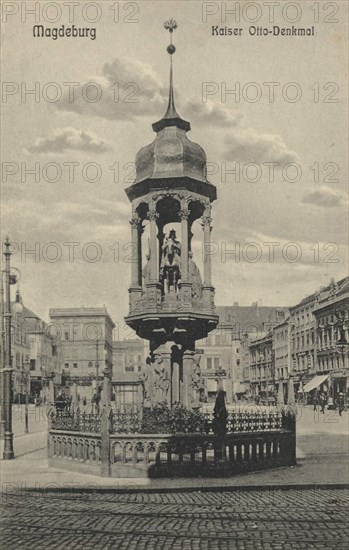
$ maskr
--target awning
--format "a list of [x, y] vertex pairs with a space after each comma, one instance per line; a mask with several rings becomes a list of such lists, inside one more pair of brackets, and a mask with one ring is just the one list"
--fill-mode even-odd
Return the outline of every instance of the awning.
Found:
[[317, 376], [316, 376], [303, 387], [303, 392], [307, 393], [316, 388], [320, 385], [327, 380], [329, 375], [319, 375]]

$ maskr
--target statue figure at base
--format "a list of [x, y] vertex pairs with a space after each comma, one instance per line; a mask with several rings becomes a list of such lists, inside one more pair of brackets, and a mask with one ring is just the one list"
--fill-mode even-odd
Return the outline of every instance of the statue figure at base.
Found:
[[155, 399], [157, 403], [163, 402], [167, 402], [170, 385], [170, 380], [165, 366], [163, 360], [161, 353], [155, 353], [154, 375]]
[[193, 361], [193, 365], [191, 370], [189, 382], [190, 386], [189, 393], [189, 403], [192, 407], [197, 406], [204, 401], [205, 383], [203, 378], [201, 375], [201, 366], [200, 368], [201, 355], [195, 354]]

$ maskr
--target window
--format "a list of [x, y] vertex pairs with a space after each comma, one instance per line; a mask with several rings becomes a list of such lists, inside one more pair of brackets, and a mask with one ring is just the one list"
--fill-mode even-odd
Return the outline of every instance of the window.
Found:
[[68, 369], [69, 369], [69, 363], [65, 363], [65, 368]]
[[236, 353], [239, 353], [239, 348], [236, 348]]
[[206, 365], [208, 370], [212, 369], [212, 358], [208, 357], [207, 360], [207, 361]]
[[240, 364], [240, 359], [237, 359], [236, 363], [238, 367]]
[[217, 369], [220, 367], [220, 362], [219, 357], [214, 357], [214, 368]]
[[133, 365], [130, 364], [125, 366], [125, 371], [128, 372], [134, 372], [135, 369]]
[[67, 331], [65, 332], [64, 333], [64, 337], [66, 341], [69, 341], [69, 332]]
[[215, 343], [216, 345], [220, 345], [221, 343], [221, 335], [216, 335], [215, 339]]
[[74, 362], [73, 364], [73, 368], [77, 368], [78, 364]]
[[33, 371], [35, 370], [35, 359], [31, 359], [30, 362], [30, 370]]

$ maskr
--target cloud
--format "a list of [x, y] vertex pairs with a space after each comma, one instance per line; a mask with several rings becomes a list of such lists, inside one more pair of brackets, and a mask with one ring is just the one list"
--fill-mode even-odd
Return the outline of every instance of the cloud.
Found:
[[300, 161], [297, 153], [288, 149], [281, 136], [269, 134], [260, 134], [255, 130], [251, 128], [246, 128], [239, 125], [226, 139], [224, 152], [226, 157], [233, 161], [247, 163], [254, 163], [261, 164], [267, 162], [279, 163], [281, 169], [286, 164]]
[[27, 147], [25, 152], [34, 153], [62, 153], [68, 151], [79, 151], [100, 154], [104, 153], [110, 150], [110, 146], [102, 140], [90, 132], [86, 132], [80, 129], [69, 127], [59, 129], [51, 136], [46, 136], [37, 138], [34, 144]]
[[89, 115], [106, 119], [123, 120], [133, 120], [139, 117], [150, 116], [159, 116], [166, 107], [168, 90], [159, 84], [159, 77], [154, 73], [149, 65], [132, 58], [116, 58], [103, 65], [100, 74], [93, 76], [84, 84], [76, 87], [64, 96], [55, 105], [57, 109], [81, 114], [85, 113]]
[[[168, 101], [168, 83], [163, 85], [159, 76], [154, 72], [150, 66], [132, 58], [116, 58], [104, 64], [100, 74], [93, 77], [88, 81], [96, 83], [89, 88], [81, 86], [74, 89], [74, 102], [67, 93], [60, 101], [55, 104], [58, 109], [107, 119], [122, 120], [135, 120], [142, 117], [152, 116], [156, 121], [165, 113]], [[176, 107], [180, 114], [187, 112], [190, 119], [199, 125], [203, 124], [220, 127], [235, 126], [243, 118], [241, 114], [227, 110], [224, 106], [210, 102], [201, 103], [196, 99], [185, 101], [175, 89]], [[86, 99], [96, 94], [98, 89], [100, 98], [97, 102]]]
[[321, 186], [318, 190], [312, 192], [304, 196], [301, 203], [307, 204], [311, 204], [325, 208], [342, 207], [347, 207], [348, 201], [348, 197], [343, 193], [325, 186]]
[[185, 106], [184, 110], [188, 112], [191, 118], [195, 119], [195, 124], [201, 125], [202, 124], [208, 128], [213, 126], [224, 127], [234, 127], [242, 120], [243, 116], [241, 113], [233, 112], [229, 111], [220, 104], [214, 104], [209, 102], [205, 103], [201, 103], [192, 99]]

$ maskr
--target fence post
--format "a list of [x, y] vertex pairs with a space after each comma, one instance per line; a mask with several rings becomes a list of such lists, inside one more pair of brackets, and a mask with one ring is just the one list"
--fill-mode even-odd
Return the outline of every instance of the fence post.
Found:
[[287, 431], [286, 436], [284, 452], [281, 454], [286, 458], [289, 465], [296, 465], [296, 415], [292, 409], [282, 413], [282, 425], [283, 429]]
[[111, 376], [110, 370], [107, 366], [103, 371], [104, 378], [103, 381], [103, 395], [101, 415], [101, 475], [104, 477], [110, 477], [111, 473], [110, 454], [110, 415], [111, 411], [110, 404], [111, 382], [110, 380]]
[[26, 392], [25, 397], [25, 433], [29, 433], [29, 418], [28, 403], [29, 399], [28, 392]]

